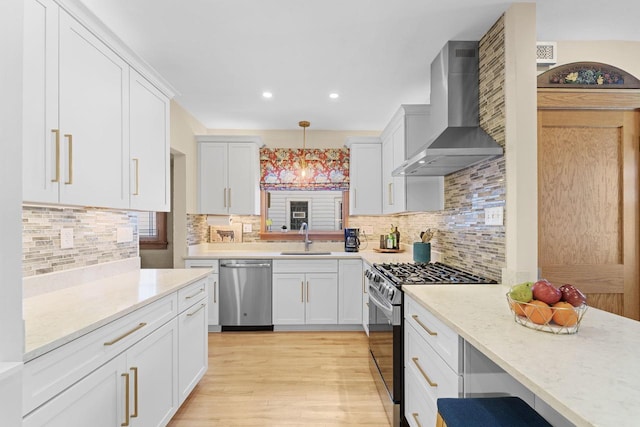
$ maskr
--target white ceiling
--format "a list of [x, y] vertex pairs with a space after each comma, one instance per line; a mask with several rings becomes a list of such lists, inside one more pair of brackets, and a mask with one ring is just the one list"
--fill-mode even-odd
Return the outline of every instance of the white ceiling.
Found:
[[[429, 64], [447, 40], [478, 40], [510, 5], [511, 1], [478, 0], [80, 0], [128, 45], [153, 67], [179, 92], [175, 99], [209, 129], [298, 129], [298, 120], [310, 120], [312, 129], [345, 130], [381, 130], [401, 104], [429, 103]], [[537, 40], [640, 40], [640, 1], [624, 0], [615, 4], [598, 1], [537, 0]], [[341, 94], [337, 100], [328, 99], [331, 91]], [[264, 90], [274, 93], [271, 99], [261, 97]]]

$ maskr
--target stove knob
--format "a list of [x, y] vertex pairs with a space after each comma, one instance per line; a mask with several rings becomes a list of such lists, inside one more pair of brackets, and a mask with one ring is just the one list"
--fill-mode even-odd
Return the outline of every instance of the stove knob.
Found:
[[388, 290], [387, 296], [389, 300], [393, 300], [396, 290], [395, 288], [391, 287]]

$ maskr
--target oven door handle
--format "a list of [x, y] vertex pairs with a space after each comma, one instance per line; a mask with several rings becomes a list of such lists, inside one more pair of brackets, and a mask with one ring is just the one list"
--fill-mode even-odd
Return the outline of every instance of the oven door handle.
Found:
[[389, 320], [393, 321], [393, 308], [386, 306], [379, 296], [379, 292], [374, 287], [369, 287], [369, 298], [374, 304], [377, 307], [382, 311]]

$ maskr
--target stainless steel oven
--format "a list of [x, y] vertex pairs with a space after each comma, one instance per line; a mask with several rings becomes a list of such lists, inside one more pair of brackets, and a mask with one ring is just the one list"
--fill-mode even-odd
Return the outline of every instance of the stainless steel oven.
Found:
[[401, 292], [390, 296], [383, 279], [371, 270], [366, 273], [368, 278], [369, 310], [369, 347], [371, 354], [370, 367], [387, 414], [392, 427], [399, 427], [401, 418], [401, 406], [403, 390], [403, 365], [402, 296]]

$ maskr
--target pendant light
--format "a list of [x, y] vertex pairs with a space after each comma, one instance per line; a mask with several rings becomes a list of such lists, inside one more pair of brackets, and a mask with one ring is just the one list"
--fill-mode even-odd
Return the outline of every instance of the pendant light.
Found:
[[306, 154], [305, 149], [306, 151], [306, 128], [310, 126], [310, 122], [308, 121], [300, 121], [299, 126], [303, 128], [303, 147], [300, 165], [301, 165], [301, 177], [304, 178], [306, 177]]

